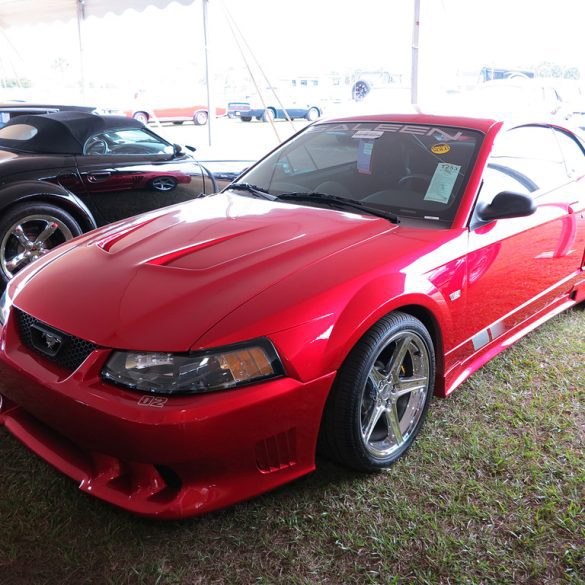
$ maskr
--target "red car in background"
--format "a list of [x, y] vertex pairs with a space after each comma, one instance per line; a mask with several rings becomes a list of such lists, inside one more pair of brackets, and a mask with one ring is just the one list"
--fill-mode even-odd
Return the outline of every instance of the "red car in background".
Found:
[[[208, 121], [209, 113], [207, 105], [197, 104], [173, 105], [149, 106], [145, 103], [138, 101], [132, 110], [124, 110], [124, 114], [137, 120], [144, 124], [154, 121], [165, 122], [171, 122], [177, 124], [181, 124], [186, 121], [191, 121], [196, 125], [206, 125]], [[221, 117], [227, 114], [227, 107], [216, 107], [216, 116]]]
[[357, 116], [312, 124], [268, 155], [220, 193], [150, 213], [89, 233], [61, 246], [17, 274], [0, 301], [0, 421], [17, 438], [96, 497], [141, 515], [174, 518], [206, 513], [253, 496], [313, 471], [317, 449], [340, 463], [365, 472], [388, 468], [409, 449], [422, 426], [433, 394], [446, 397], [483, 364], [549, 318], [585, 300], [585, 155], [582, 142], [566, 128], [538, 122], [510, 126], [499, 120], [418, 115]]

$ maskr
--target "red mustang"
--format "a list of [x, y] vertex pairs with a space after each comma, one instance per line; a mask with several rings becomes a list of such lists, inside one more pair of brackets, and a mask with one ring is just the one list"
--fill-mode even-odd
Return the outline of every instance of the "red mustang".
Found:
[[0, 305], [0, 421], [16, 437], [94, 496], [139, 514], [169, 518], [206, 513], [269, 490], [314, 470], [316, 448], [342, 463], [365, 472], [387, 468], [410, 447], [421, 427], [432, 395], [447, 396], [479, 367], [545, 320], [585, 299], [585, 154], [581, 140], [564, 128], [539, 123], [511, 126], [493, 120], [413, 115], [342, 119], [312, 124], [254, 166], [237, 182], [220, 193], [150, 213], [91, 232], [61, 246], [17, 274], [8, 286]]

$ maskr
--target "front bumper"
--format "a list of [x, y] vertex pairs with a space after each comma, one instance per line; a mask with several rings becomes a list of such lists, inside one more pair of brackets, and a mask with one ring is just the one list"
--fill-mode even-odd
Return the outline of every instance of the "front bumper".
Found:
[[317, 437], [323, 406], [335, 373], [306, 383], [289, 378], [282, 378], [245, 388], [196, 396], [158, 397], [124, 390], [104, 383], [99, 375], [110, 351], [97, 348], [72, 374], [36, 355], [21, 343], [12, 314], [5, 327], [0, 329], [0, 395], [4, 397], [0, 406], [0, 423], [32, 450], [65, 474], [79, 482], [80, 489], [110, 503], [138, 514], [166, 518], [177, 518], [203, 514], [254, 496], [288, 482], [313, 470]]

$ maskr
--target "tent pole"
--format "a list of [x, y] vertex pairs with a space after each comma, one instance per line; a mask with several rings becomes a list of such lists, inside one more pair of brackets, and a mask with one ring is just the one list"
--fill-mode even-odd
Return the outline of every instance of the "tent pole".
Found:
[[77, 26], [80, 62], [80, 78], [81, 86], [80, 90], [82, 101], [85, 102], [86, 96], [85, 62], [82, 28], [82, 24], [85, 19], [85, 0], [77, 0]]
[[207, 95], [207, 99], [208, 119], [207, 123], [208, 133], [208, 143], [211, 148], [212, 145], [212, 127], [215, 123], [215, 106], [212, 98], [211, 83], [211, 79], [209, 67], [209, 59], [208, 36], [207, 32], [208, 28], [208, 0], [202, 0], [203, 14], [203, 27], [204, 43], [205, 65], [205, 71]]
[[412, 41], [411, 87], [411, 104], [418, 104], [418, 97], [419, 53], [419, 40], [420, 18], [420, 0], [414, 0], [414, 17]]

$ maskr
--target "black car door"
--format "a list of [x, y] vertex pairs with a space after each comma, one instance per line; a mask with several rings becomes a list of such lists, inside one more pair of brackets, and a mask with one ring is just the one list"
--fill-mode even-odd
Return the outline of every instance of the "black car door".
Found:
[[210, 180], [205, 177], [196, 161], [187, 154], [175, 152], [174, 147], [145, 129], [134, 128], [98, 134], [87, 141], [83, 154], [77, 157], [78, 170], [83, 182], [85, 192], [82, 198], [100, 225], [169, 205], [193, 199], [202, 193], [211, 191]]

